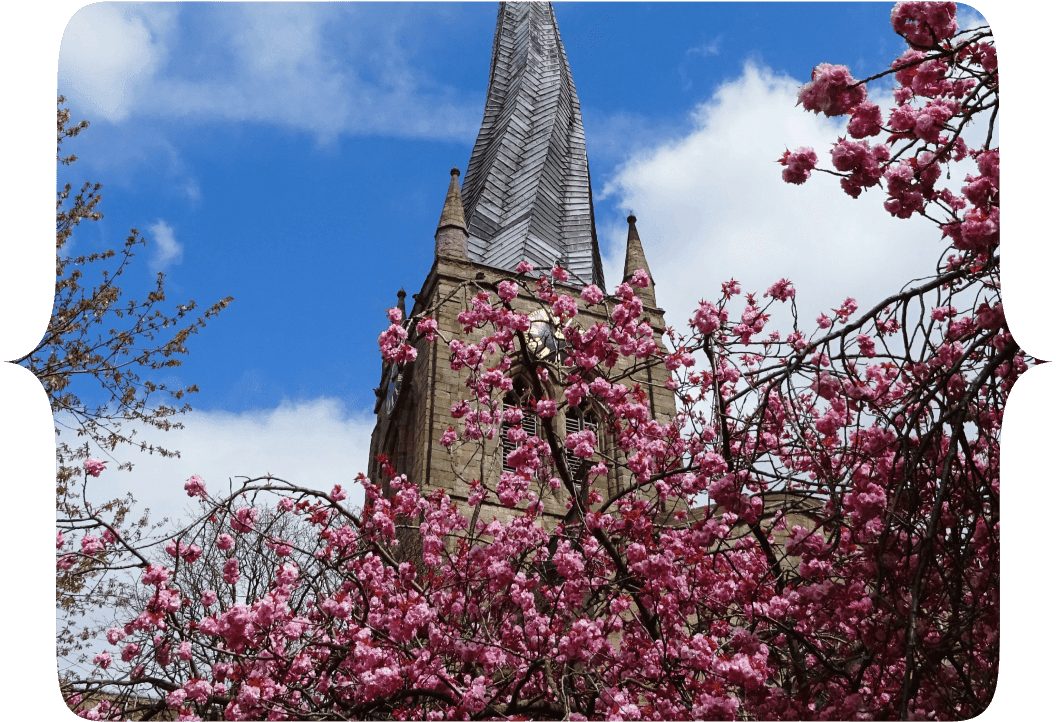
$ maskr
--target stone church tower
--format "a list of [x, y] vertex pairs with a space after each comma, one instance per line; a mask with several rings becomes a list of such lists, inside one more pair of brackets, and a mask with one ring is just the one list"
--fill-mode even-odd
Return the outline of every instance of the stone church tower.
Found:
[[[435, 314], [442, 337], [465, 338], [457, 316], [481, 290], [494, 295], [498, 283], [516, 275], [515, 266], [524, 259], [543, 271], [557, 264], [569, 271], [569, 283], [556, 289], [578, 299], [581, 287], [593, 283], [605, 290], [591, 195], [590, 174], [579, 102], [551, 4], [542, 2], [500, 3], [483, 123], [461, 187], [457, 168], [453, 170], [435, 236], [435, 260], [409, 312], [416, 315], [448, 298]], [[417, 341], [418, 358], [404, 366], [384, 363], [376, 408], [377, 422], [371, 439], [370, 478], [382, 479], [377, 455], [385, 455], [394, 468], [425, 489], [444, 488], [456, 503], [464, 504], [476, 479], [494, 490], [511, 446], [500, 434], [479, 448], [441, 446], [440, 437], [449, 427], [460, 428], [450, 407], [467, 396], [466, 373], [450, 369], [450, 349], [439, 339], [433, 343]], [[628, 373], [624, 385], [639, 384], [648, 397], [654, 417], [663, 424], [675, 414], [675, 395], [663, 385], [670, 375], [662, 363], [612, 369]], [[590, 408], [571, 408], [560, 400], [554, 427], [560, 435], [597, 424], [598, 414]], [[623, 282], [639, 267], [649, 271], [634, 217], [630, 215]], [[644, 303], [644, 313], [661, 348], [664, 318], [651, 285], [637, 290]], [[605, 479], [597, 479], [591, 488], [610, 496], [631, 483], [625, 463], [617, 463]], [[546, 512], [553, 520], [566, 514], [567, 491], [560, 489], [546, 501]], [[522, 296], [512, 302], [516, 311], [536, 315], [534, 324], [545, 334], [548, 320]], [[574, 318], [583, 328], [606, 319], [597, 307], [588, 312], [580, 300], [580, 314]], [[525, 386], [516, 382], [507, 403], [526, 406]], [[483, 505], [482, 518], [504, 517], [508, 510], [497, 503]], [[627, 460], [601, 433], [602, 453], [619, 462]], [[527, 412], [522, 425], [531, 436], [534, 416]], [[407, 312], [404, 292], [400, 290], [398, 306]], [[580, 467], [580, 460], [569, 457], [570, 466]]]

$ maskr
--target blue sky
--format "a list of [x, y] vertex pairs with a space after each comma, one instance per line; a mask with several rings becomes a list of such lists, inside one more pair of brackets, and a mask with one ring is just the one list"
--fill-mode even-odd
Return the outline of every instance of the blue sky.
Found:
[[[365, 468], [380, 366], [376, 341], [399, 288], [417, 292], [433, 260], [433, 236], [452, 165], [464, 170], [482, 117], [497, 9], [496, 3], [260, 4], [101, 4], [81, 8], [66, 27], [59, 56], [58, 85], [75, 119], [88, 118], [92, 127], [70, 144], [81, 160], [60, 172], [59, 182], [103, 182], [103, 220], [80, 228], [74, 240], [77, 253], [118, 245], [133, 226], [152, 242], [124, 288], [142, 294], [157, 271], [164, 271], [171, 303], [193, 299], [204, 306], [230, 294], [236, 301], [190, 342], [185, 364], [162, 379], [172, 386], [198, 384], [186, 431], [146, 437], [183, 452], [179, 462], [132, 455], [137, 468], [100, 486], [100, 493], [128, 488], [158, 513], [180, 514], [167, 489], [194, 472], [211, 481], [270, 473], [324, 486]], [[861, 78], [883, 69], [904, 47], [891, 31], [887, 4], [560, 3], [555, 10], [582, 107], [593, 180], [599, 241], [610, 280], [621, 270], [627, 211], [634, 210], [668, 322], [679, 326], [701, 298], [716, 296], [720, 282], [732, 276], [760, 291], [782, 276], [796, 282], [802, 311], [815, 315], [853, 294], [866, 303], [929, 271], [939, 250], [927, 222], [886, 218], [876, 193], [854, 202], [822, 179], [799, 188], [782, 183], [776, 161], [786, 147], [827, 147], [843, 125], [796, 108], [796, 91], [819, 61], [845, 63]], [[980, 23], [982, 18], [966, 7], [963, 22]]]

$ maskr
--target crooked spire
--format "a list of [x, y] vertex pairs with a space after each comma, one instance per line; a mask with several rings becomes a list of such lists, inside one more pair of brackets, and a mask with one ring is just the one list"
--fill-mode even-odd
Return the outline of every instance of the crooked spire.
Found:
[[469, 162], [463, 187], [468, 235], [467, 258], [489, 266], [511, 270], [523, 259], [545, 268], [556, 262], [569, 271], [573, 282], [582, 285], [593, 283], [605, 288], [594, 218], [588, 161], [579, 102], [550, 2], [500, 3], [483, 123]]

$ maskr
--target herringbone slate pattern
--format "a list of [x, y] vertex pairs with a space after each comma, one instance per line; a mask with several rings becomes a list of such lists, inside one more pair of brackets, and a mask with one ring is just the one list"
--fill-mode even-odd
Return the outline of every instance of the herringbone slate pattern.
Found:
[[594, 283], [605, 289], [594, 219], [587, 154], [579, 102], [551, 4], [539, 2], [501, 3], [493, 48], [488, 94], [482, 126], [461, 188], [469, 232], [468, 259], [496, 268], [511, 270], [523, 259], [546, 269], [556, 262], [568, 270], [577, 286]]

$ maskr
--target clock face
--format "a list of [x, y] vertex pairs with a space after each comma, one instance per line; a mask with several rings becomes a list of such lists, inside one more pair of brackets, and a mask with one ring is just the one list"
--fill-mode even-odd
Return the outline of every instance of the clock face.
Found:
[[541, 360], [552, 360], [556, 358], [560, 349], [564, 344], [564, 336], [556, 327], [555, 319], [545, 310], [540, 309], [529, 316], [530, 326], [526, 338], [528, 349], [535, 357]]
[[391, 414], [399, 395], [402, 384], [402, 373], [397, 365], [393, 364], [390, 370], [387, 386], [385, 401], [385, 406], [386, 414]]

